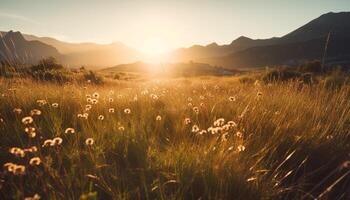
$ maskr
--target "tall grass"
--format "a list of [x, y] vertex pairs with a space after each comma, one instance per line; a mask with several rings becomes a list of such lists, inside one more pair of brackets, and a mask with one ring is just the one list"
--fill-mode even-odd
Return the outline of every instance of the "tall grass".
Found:
[[[0, 80], [0, 148], [0, 164], [10, 163], [25, 166], [25, 174], [17, 174], [5, 167], [1, 173], [0, 194], [1, 199], [21, 199], [39, 194], [42, 199], [248, 199], [346, 199], [350, 197], [350, 157], [350, 88], [346, 86], [336, 90], [325, 89], [322, 85], [302, 86], [297, 82], [263, 85], [242, 84], [235, 78], [223, 78], [206, 77], [200, 78], [132, 82], [122, 81], [108, 83], [102, 86], [90, 85], [90, 83], [57, 85], [48, 83], [42, 84], [24, 79]], [[8, 152], [13, 147], [25, 149], [36, 145], [38, 152], [26, 152], [24, 157], [14, 155]], [[28, 116], [33, 109], [41, 110], [41, 114], [33, 116], [33, 123], [24, 125], [21, 118]], [[63, 141], [61, 145], [43, 146], [44, 142], [59, 136]], [[25, 127], [35, 127], [36, 136], [31, 139], [25, 131]], [[39, 157], [42, 162], [38, 165], [29, 165], [32, 157]], [[66, 128], [73, 128], [75, 133], [65, 133]], [[89, 137], [95, 142], [91, 145], [85, 144]], [[96, 104], [89, 103], [92, 99], [98, 99]], [[93, 106], [90, 110], [85, 108], [87, 104]]]

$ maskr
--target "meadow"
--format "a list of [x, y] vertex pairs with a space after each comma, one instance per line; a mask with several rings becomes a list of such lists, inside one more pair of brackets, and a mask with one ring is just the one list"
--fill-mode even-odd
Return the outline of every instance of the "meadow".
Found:
[[130, 81], [112, 80], [98, 86], [88, 81], [79, 84], [70, 82], [62, 84], [44, 83], [22, 78], [0, 79], [0, 163], [3, 168], [0, 173], [0, 199], [223, 199], [239, 199], [243, 200], [270, 199], [350, 199], [350, 85], [334, 89], [327, 88], [321, 83], [310, 85], [294, 81], [265, 83], [258, 81], [251, 83], [241, 83], [238, 77], [202, 77]]

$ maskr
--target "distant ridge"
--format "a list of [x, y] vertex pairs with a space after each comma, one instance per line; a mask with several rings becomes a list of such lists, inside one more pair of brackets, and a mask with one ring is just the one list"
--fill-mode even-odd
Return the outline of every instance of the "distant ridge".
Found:
[[32, 35], [11, 31], [7, 32], [1, 31], [0, 36], [2, 43], [0, 46], [0, 60], [5, 60], [18, 63], [32, 64], [43, 58], [51, 56], [55, 57], [63, 64], [71, 66], [83, 66], [104, 67], [113, 66], [118, 64], [134, 62], [142, 59], [144, 55], [137, 51], [119, 42], [104, 45], [92, 43], [71, 43], [65, 42], [49, 37], [39, 37]]
[[311, 21], [305, 25], [280, 38], [260, 39], [255, 40], [242, 36], [233, 41], [230, 45], [206, 46], [200, 46], [198, 45], [187, 48], [179, 49], [167, 55], [170, 61], [184, 62], [189, 61], [205, 62], [214, 65], [219, 65], [228, 68], [251, 67], [259, 67], [268, 65], [297, 64], [306, 60], [315, 59], [321, 59], [323, 53], [327, 35], [330, 33], [329, 49], [327, 62], [340, 63], [350, 63], [350, 51], [348, 47], [350, 44], [350, 12], [344, 12], [336, 13], [330, 12], [319, 17]]
[[[192, 61], [196, 63], [207, 63], [213, 66], [218, 66], [232, 69], [244, 67], [258, 67], [280, 65], [296, 65], [307, 60], [318, 59], [322, 58], [325, 47], [327, 37], [330, 33], [330, 38], [327, 51], [326, 63], [335, 64], [350, 64], [350, 12], [341, 12], [337, 13], [329, 12], [315, 19], [295, 30], [281, 37], [274, 37], [267, 39], [253, 39], [243, 36], [238, 37], [229, 44], [223, 45], [219, 45], [214, 42], [204, 46], [198, 45], [194, 45], [188, 48], [181, 48], [163, 55], [163, 60], [174, 62], [187, 63]], [[51, 56], [57, 57], [61, 63], [71, 66], [80, 66], [109, 67], [121, 64], [132, 63], [143, 60], [146, 57], [141, 53], [119, 42], [105, 45], [90, 43], [72, 43], [64, 42], [48, 37], [40, 37], [11, 31], [9, 32], [0, 32], [0, 60], [17, 61], [21, 63], [33, 63], [44, 57]]]

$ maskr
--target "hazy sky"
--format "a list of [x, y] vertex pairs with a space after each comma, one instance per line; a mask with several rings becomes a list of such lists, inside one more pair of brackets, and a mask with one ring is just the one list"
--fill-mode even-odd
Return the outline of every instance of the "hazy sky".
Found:
[[331, 12], [350, 11], [350, 0], [295, 0], [291, 1], [283, 0], [179, 0], [172, 1], [166, 0], [58, 0], [0, 0], [0, 30], [16, 30], [41, 36], [51, 36], [62, 40], [76, 42], [86, 41], [104, 43], [119, 41], [148, 53], [156, 53], [179, 47], [187, 47], [193, 44], [207, 44], [215, 41], [220, 44], [229, 43], [236, 38], [241, 35], [253, 38], [266, 38], [276, 36], [281, 36], [289, 32], [324, 13]]

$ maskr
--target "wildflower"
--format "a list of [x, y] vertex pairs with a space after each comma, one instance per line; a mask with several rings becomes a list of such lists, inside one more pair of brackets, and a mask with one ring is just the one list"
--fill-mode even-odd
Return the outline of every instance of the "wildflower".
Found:
[[45, 100], [38, 100], [36, 101], [40, 107], [41, 106], [48, 104], [47, 103], [47, 101]]
[[90, 94], [86, 94], [86, 98], [91, 98], [91, 95]]
[[199, 106], [204, 107], [204, 103], [203, 102], [199, 104], [201, 105]]
[[190, 118], [185, 118], [184, 122], [185, 122], [186, 125], [190, 124], [191, 122]]
[[30, 114], [31, 116], [35, 116], [36, 115], [37, 116], [41, 115], [41, 111], [37, 109], [32, 109], [34, 110], [31, 110]]
[[32, 146], [32, 147], [25, 149], [24, 148], [24, 152], [29, 152], [34, 153], [32, 152], [37, 152], [37, 150], [38, 150], [36, 146]]
[[65, 131], [66, 134], [71, 134], [75, 133], [75, 130], [72, 128], [67, 128]]
[[26, 133], [35, 132], [36, 129], [33, 127], [26, 127], [25, 130]]
[[56, 146], [54, 145], [58, 146], [62, 144], [63, 140], [61, 137], [56, 137], [52, 139], [52, 140], [53, 145], [50, 146]]
[[237, 145], [239, 146], [237, 148], [239, 152], [245, 151], [245, 146], [241, 145]]
[[202, 130], [197, 134], [202, 135], [203, 135], [207, 133], [207, 131], [206, 130]]
[[60, 105], [58, 103], [52, 103], [52, 107], [56, 108]]
[[87, 103], [92, 103], [92, 99], [93, 98], [89, 97], [86, 99]]
[[50, 146], [54, 146], [55, 144], [53, 140], [49, 139], [48, 139], [46, 140], [45, 140], [42, 146], [43, 147]]
[[38, 165], [40, 165], [41, 161], [42, 160], [38, 157], [34, 157], [30, 159], [29, 164], [33, 166]]
[[197, 107], [193, 107], [193, 111], [197, 114], [199, 113], [199, 108]]
[[230, 98], [229, 96], [229, 101], [233, 102], [236, 101], [236, 98], [232, 96]]
[[218, 132], [217, 128], [211, 127], [210, 127], [206, 130], [209, 132], [214, 135], [215, 134]]
[[224, 125], [220, 128], [224, 131], [229, 131], [230, 127], [227, 123], [226, 125]]
[[82, 117], [86, 119], [88, 118], [89, 114], [87, 113], [83, 113]]
[[22, 109], [18, 108], [14, 108], [13, 111], [13, 112], [17, 114], [21, 114], [22, 113]]
[[103, 119], [104, 121], [104, 116], [103, 115], [99, 115], [98, 118], [98, 119], [102, 121]]
[[227, 124], [231, 127], [236, 127], [238, 125], [233, 121], [228, 121]]
[[227, 141], [229, 135], [227, 131], [226, 133], [222, 134], [221, 137], [221, 141], [224, 141], [222, 142]]
[[237, 137], [242, 138], [243, 136], [242, 132], [238, 131], [237, 130], [236, 135]]
[[97, 99], [101, 96], [96, 92], [92, 94], [92, 97], [96, 99]]
[[28, 135], [30, 138], [34, 138], [36, 135], [35, 129], [36, 130], [34, 127], [27, 127], [26, 126], [25, 131]]
[[151, 94], [151, 98], [154, 100], [158, 100], [158, 96], [154, 94]]
[[261, 97], [262, 96], [262, 92], [259, 91], [257, 94], [258, 97]]
[[29, 124], [31, 124], [33, 122], [33, 118], [29, 116], [22, 118], [22, 123], [26, 125]]
[[225, 119], [224, 118], [220, 118], [218, 119], [214, 122], [214, 126], [219, 127], [219, 126], [223, 126], [225, 122]]
[[108, 112], [109, 110], [109, 113], [114, 113], [115, 111], [115, 109], [113, 108], [109, 108]]
[[161, 121], [162, 119], [162, 118], [159, 114], [156, 118], [156, 121]]
[[91, 102], [93, 104], [97, 104], [98, 102], [98, 100], [96, 99], [92, 99]]
[[7, 163], [6, 163], [3, 165], [4, 169], [10, 172], [12, 172], [14, 169], [15, 164], [10, 162], [9, 162]]
[[329, 139], [333, 139], [333, 135], [328, 135], [327, 134], [326, 139], [331, 140]]
[[85, 104], [85, 110], [87, 111], [91, 109], [92, 107], [92, 105], [91, 104], [87, 104], [86, 106]]
[[232, 146], [231, 145], [228, 149], [228, 151], [232, 151], [234, 147]]
[[25, 174], [25, 171], [26, 169], [24, 165], [15, 165], [15, 167], [13, 173], [16, 175], [21, 175]]
[[32, 197], [25, 197], [25, 199], [23, 200], [40, 200], [41, 199], [40, 195], [36, 194]]
[[126, 129], [122, 126], [121, 126], [119, 127], [118, 128], [119, 131], [124, 131]]
[[109, 102], [111, 103], [115, 100], [113, 98], [109, 98]]
[[198, 126], [197, 125], [193, 125], [192, 128], [192, 132], [196, 133], [200, 130]]
[[192, 103], [188, 103], [188, 107], [192, 107], [194, 105]]
[[32, 138], [36, 137], [36, 132], [29, 132], [28, 135], [31, 139]]
[[201, 95], [200, 98], [202, 100], [206, 99], [205, 98], [205, 97]]
[[18, 157], [22, 157], [22, 159], [25, 155], [24, 149], [23, 151], [21, 148], [16, 147], [12, 147], [12, 149], [11, 147], [9, 151], [12, 155], [13, 154]]
[[191, 102], [193, 100], [191, 99], [193, 98], [189, 97], [188, 96], [187, 101]]
[[131, 112], [132, 111], [128, 108], [124, 109], [124, 111], [125, 114], [130, 114]]
[[94, 143], [94, 142], [93, 138], [88, 138], [85, 140], [85, 144], [88, 146], [92, 146]]

